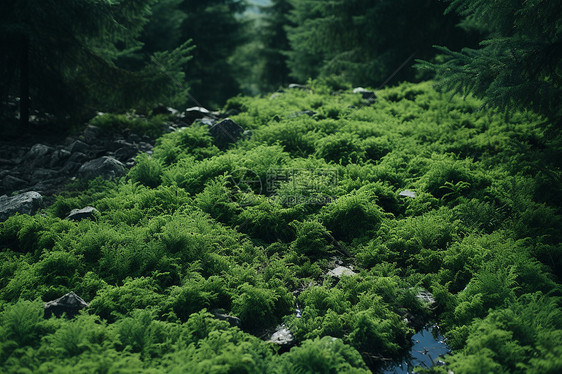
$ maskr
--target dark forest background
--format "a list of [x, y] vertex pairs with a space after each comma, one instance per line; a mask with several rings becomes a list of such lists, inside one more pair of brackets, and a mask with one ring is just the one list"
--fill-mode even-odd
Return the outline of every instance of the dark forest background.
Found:
[[505, 108], [526, 106], [557, 122], [561, 116], [560, 95], [562, 48], [562, 1], [501, 0], [492, 2], [463, 0], [269, 0], [254, 1], [233, 0], [16, 0], [0, 4], [0, 90], [2, 122], [4, 127], [18, 117], [27, 118], [35, 113], [54, 119], [59, 123], [83, 120], [96, 111], [122, 111], [134, 109], [145, 113], [159, 103], [181, 108], [200, 104], [215, 110], [236, 94], [257, 95], [274, 91], [292, 82], [305, 84], [309, 78], [324, 80], [336, 88], [348, 85], [378, 88], [400, 82], [433, 79], [444, 89], [465, 93], [472, 92], [486, 99], [486, 103]]

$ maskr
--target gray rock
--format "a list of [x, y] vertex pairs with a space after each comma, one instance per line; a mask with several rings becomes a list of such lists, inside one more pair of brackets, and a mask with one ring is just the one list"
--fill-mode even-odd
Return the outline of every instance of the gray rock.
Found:
[[88, 160], [88, 156], [86, 154], [79, 152], [78, 152], [71, 154], [71, 155], [67, 161], [67, 163], [70, 162], [74, 162], [83, 163]]
[[293, 84], [289, 84], [288, 88], [291, 89], [307, 90], [311, 90], [310, 89], [308, 86], [299, 84], [291, 83]]
[[280, 345], [285, 346], [293, 345], [294, 343], [294, 338], [290, 330], [283, 324], [277, 326], [276, 330], [267, 341], [270, 342]]
[[353, 88], [353, 93], [357, 94], [361, 94], [362, 98], [365, 100], [369, 100], [374, 102], [376, 99], [376, 94], [372, 91], [370, 91], [362, 87], [358, 87], [354, 89]]
[[55, 177], [55, 178], [43, 180], [37, 183], [32, 187], [26, 190], [31, 190], [40, 192], [45, 195], [51, 195], [55, 193], [60, 192], [69, 181], [67, 177]]
[[218, 122], [214, 119], [209, 117], [203, 117], [205, 118], [198, 119], [194, 122], [200, 124], [205, 125], [210, 127], [216, 124]]
[[84, 142], [79, 140], [75, 140], [66, 148], [69, 152], [74, 153], [78, 152], [83, 153], [87, 153], [91, 146]]
[[114, 158], [105, 156], [89, 161], [83, 164], [78, 171], [78, 177], [84, 179], [94, 179], [100, 176], [105, 179], [110, 179], [117, 178], [126, 174], [127, 170], [125, 166], [119, 161]]
[[237, 317], [228, 315], [223, 313], [221, 310], [217, 309], [213, 309], [209, 311], [216, 319], [223, 320], [229, 322], [232, 327], [239, 327], [242, 325], [241, 320]]
[[162, 130], [164, 134], [171, 133], [176, 131], [176, 128], [170, 124], [168, 123], [163, 123], [162, 126]]
[[27, 185], [26, 181], [17, 177], [10, 175], [6, 175], [8, 176], [2, 177], [2, 187], [7, 191], [13, 191], [17, 190], [22, 189]]
[[14, 214], [19, 213], [32, 215], [39, 209], [42, 203], [42, 196], [38, 192], [32, 191], [13, 196], [0, 196], [0, 221], [4, 221]]
[[31, 184], [35, 184], [44, 181], [51, 179], [56, 178], [58, 174], [57, 171], [50, 169], [40, 168], [36, 168], [33, 172], [30, 179]]
[[154, 146], [149, 143], [143, 141], [138, 144], [138, 148], [143, 152], [147, 152], [153, 150]]
[[141, 137], [137, 134], [132, 133], [127, 137], [129, 142], [136, 143], [140, 142], [141, 141]]
[[171, 107], [163, 105], [164, 104], [159, 104], [153, 109], [152, 110], [152, 115], [177, 115], [179, 114], [178, 110], [175, 109]]
[[317, 114], [316, 112], [308, 110], [306, 110], [302, 111], [296, 112], [289, 114], [288, 118], [293, 118], [305, 115], [311, 117], [312, 117]]
[[6, 166], [10, 167], [15, 165], [17, 163], [14, 160], [10, 159], [0, 158], [0, 167], [4, 167]]
[[71, 152], [65, 149], [60, 149], [53, 152], [50, 159], [49, 166], [50, 168], [61, 166], [70, 158], [71, 154]]
[[331, 270], [327, 273], [327, 275], [338, 278], [340, 278], [344, 275], [349, 276], [354, 276], [358, 273], [356, 273], [350, 268], [342, 266], [337, 266], [337, 267]]
[[135, 156], [138, 152], [138, 151], [137, 147], [133, 146], [126, 146], [121, 148], [120, 148], [115, 151], [115, 158], [122, 162], [127, 160]]
[[192, 108], [188, 108], [182, 113], [181, 118], [190, 124], [194, 122], [196, 119], [200, 119], [206, 117], [214, 117], [215, 115], [216, 114], [203, 107], [190, 107]]
[[403, 197], [414, 198], [416, 197], [416, 193], [415, 191], [407, 190], [402, 190], [398, 195], [398, 196]]
[[70, 161], [69, 161], [65, 163], [65, 165], [59, 171], [59, 173], [63, 174], [72, 175], [76, 173], [78, 171], [82, 164], [78, 162]]
[[92, 219], [98, 211], [96, 208], [89, 206], [86, 207], [81, 209], [73, 209], [65, 219], [70, 220], [79, 221], [83, 219]]
[[434, 296], [428, 291], [422, 290], [417, 293], [416, 298], [422, 302], [422, 303], [430, 305], [433, 305], [435, 302]]
[[209, 132], [214, 139], [214, 143], [220, 148], [226, 148], [230, 144], [235, 142], [241, 137], [245, 130], [242, 128], [232, 120], [229, 118], [227, 118], [213, 125], [209, 128]]
[[101, 132], [100, 128], [94, 125], [89, 124], [86, 128], [83, 133], [84, 140], [88, 143], [94, 143], [97, 139]]
[[49, 146], [41, 144], [35, 144], [27, 153], [24, 158], [32, 167], [38, 167], [46, 164], [49, 160], [48, 154], [54, 149]]
[[55, 300], [47, 302], [44, 305], [45, 315], [46, 319], [52, 315], [59, 317], [66, 313], [66, 317], [71, 317], [77, 314], [80, 310], [89, 306], [90, 305], [72, 291], [71, 292]]

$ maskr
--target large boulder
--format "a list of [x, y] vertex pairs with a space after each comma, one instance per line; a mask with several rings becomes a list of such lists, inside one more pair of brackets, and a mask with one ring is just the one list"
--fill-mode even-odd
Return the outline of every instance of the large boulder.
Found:
[[38, 192], [32, 191], [13, 196], [0, 196], [0, 222], [5, 220], [17, 213], [28, 214], [30, 215], [35, 213], [40, 207], [42, 203], [42, 196]]
[[241, 138], [245, 130], [237, 124], [230, 118], [227, 118], [219, 122], [210, 126], [209, 131], [214, 140], [215, 145], [220, 148], [226, 148], [229, 144], [234, 143], [240, 138]]
[[72, 291], [57, 299], [47, 302], [44, 305], [45, 315], [46, 319], [52, 315], [59, 317], [64, 314], [69, 318], [77, 314], [80, 310], [89, 306], [90, 305]]
[[100, 176], [105, 179], [110, 179], [117, 178], [126, 174], [127, 170], [125, 166], [119, 161], [114, 158], [105, 156], [89, 161], [83, 164], [78, 171], [78, 177], [84, 179], [94, 179]]

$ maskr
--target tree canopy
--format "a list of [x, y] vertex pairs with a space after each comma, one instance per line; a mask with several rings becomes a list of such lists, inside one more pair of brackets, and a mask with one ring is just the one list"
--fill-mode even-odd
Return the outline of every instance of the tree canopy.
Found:
[[135, 1], [131, 0], [114, 1], [106, 0], [63, 0], [59, 1], [17, 0], [0, 4], [0, 41], [3, 53], [0, 59], [0, 72], [7, 78], [1, 88], [0, 94], [4, 103], [9, 102], [10, 98], [19, 94], [24, 118], [29, 110], [29, 97], [32, 108], [60, 116], [79, 115], [95, 110], [115, 110], [133, 107], [141, 107], [181, 92], [172, 81], [183, 80], [183, 73], [177, 68], [187, 62], [190, 48], [187, 41], [176, 49], [155, 54], [157, 62], [147, 63], [137, 70], [130, 70], [120, 65], [120, 61], [143, 46], [138, 39], [149, 18], [154, 0]]
[[441, 86], [447, 89], [465, 93], [472, 92], [485, 99], [487, 103], [505, 109], [522, 107], [531, 108], [560, 124], [562, 116], [562, 44], [562, 2], [544, 0], [524, 1], [500, 0], [492, 2], [483, 1], [451, 0], [446, 13], [455, 12], [464, 17], [463, 26], [484, 32], [486, 36], [477, 48], [464, 48], [459, 53], [442, 46], [436, 48], [443, 53], [443, 60], [438, 63], [421, 62], [420, 66], [434, 71]]
[[443, 15], [446, 6], [443, 2], [434, 0], [423, 1], [413, 0], [337, 0], [328, 2], [311, 0], [291, 0], [294, 9], [289, 18], [296, 25], [287, 27], [291, 49], [288, 53], [288, 64], [292, 76], [301, 81], [311, 77], [331, 75], [339, 75], [354, 84], [378, 86], [395, 73], [395, 80], [415, 80], [417, 71], [409, 69], [413, 58], [431, 58], [435, 53], [432, 49], [432, 44], [443, 44], [455, 48], [472, 44], [472, 35], [457, 27], [460, 18], [454, 14]]

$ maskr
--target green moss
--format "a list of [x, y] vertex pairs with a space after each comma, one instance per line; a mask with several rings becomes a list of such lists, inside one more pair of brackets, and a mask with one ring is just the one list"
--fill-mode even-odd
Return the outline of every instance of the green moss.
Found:
[[[0, 372], [245, 372], [268, 373], [305, 372], [365, 372], [407, 352], [413, 330], [406, 320], [413, 317], [439, 322], [454, 351], [435, 372], [560, 372], [561, 343], [560, 306], [561, 248], [560, 187], [555, 155], [560, 154], [560, 140], [549, 136], [542, 119], [530, 112], [514, 112], [509, 118], [481, 107], [480, 100], [447, 96], [433, 90], [431, 82], [401, 85], [377, 91], [377, 101], [368, 107], [338, 79], [311, 83], [312, 90], [288, 90], [271, 97], [231, 99], [227, 107], [234, 120], [254, 134], [223, 152], [215, 147], [206, 127], [195, 125], [159, 138], [152, 157], [141, 155], [127, 177], [117, 181], [78, 181], [35, 216], [15, 215], [0, 224]], [[42, 319], [40, 302], [54, 299], [73, 289], [91, 305], [76, 319]], [[110, 131], [132, 130], [151, 135], [165, 119], [106, 114], [93, 122]], [[292, 329], [296, 346], [284, 354], [264, 339], [280, 322]], [[100, 211], [95, 220], [64, 221], [70, 210], [89, 205]], [[242, 319], [241, 329], [215, 318], [206, 310], [217, 310]], [[336, 279], [326, 273], [342, 262], [356, 273]], [[418, 291], [431, 290], [436, 301], [431, 307], [417, 299]], [[405, 189], [416, 193], [414, 198], [399, 194]], [[307, 109], [317, 113], [313, 116], [297, 114]], [[332, 96], [331, 89], [346, 90]]]

